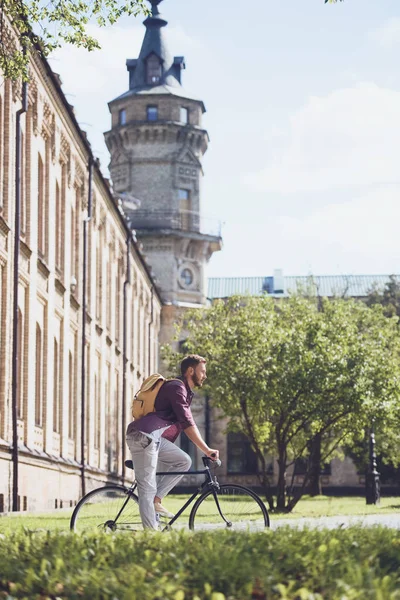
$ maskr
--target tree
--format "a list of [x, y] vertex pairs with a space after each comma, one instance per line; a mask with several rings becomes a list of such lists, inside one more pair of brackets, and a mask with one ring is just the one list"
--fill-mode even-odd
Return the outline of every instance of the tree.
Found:
[[[400, 394], [399, 337], [396, 318], [386, 319], [380, 306], [369, 308], [363, 303], [343, 299], [323, 300], [323, 311], [318, 307], [318, 300], [295, 296], [277, 301], [266, 297], [236, 297], [217, 302], [208, 309], [190, 312], [183, 326], [188, 335], [184, 352], [197, 352], [209, 358], [208, 384], [213, 403], [229, 419], [228, 430], [241, 431], [249, 438], [260, 463], [260, 480], [270, 507], [274, 506], [270, 477], [268, 473], [269, 457], [276, 457], [278, 465], [277, 506], [279, 510], [292, 510], [304, 492], [311, 475], [311, 466], [316, 460], [307, 460], [307, 467], [302, 486], [297, 490], [287, 479], [287, 469], [300, 459], [308, 459], [313, 446], [319, 448], [319, 462], [325, 464], [342, 445], [361, 435], [371, 418], [383, 419], [385, 414], [392, 412]], [[167, 353], [171, 365], [181, 359], [169, 349]], [[320, 437], [321, 445], [314, 444]]]
[[400, 283], [396, 275], [391, 275], [383, 290], [381, 290], [375, 285], [369, 292], [366, 300], [367, 306], [373, 306], [380, 303], [384, 308], [384, 314], [389, 317], [396, 315], [400, 318]]
[[[149, 13], [144, 0], [51, 0], [47, 1], [39, 0], [0, 0], [0, 67], [5, 78], [17, 79], [22, 76], [24, 80], [28, 78], [29, 51], [34, 47], [46, 56], [64, 43], [85, 48], [90, 51], [100, 48], [98, 41], [88, 33], [88, 24], [94, 23], [101, 27], [114, 24], [123, 14], [136, 15]], [[6, 22], [6, 15], [18, 36], [13, 35]]]

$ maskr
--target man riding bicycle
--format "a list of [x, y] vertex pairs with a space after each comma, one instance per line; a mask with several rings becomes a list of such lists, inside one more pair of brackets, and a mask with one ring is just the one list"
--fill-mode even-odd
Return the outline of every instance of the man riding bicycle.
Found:
[[194, 387], [201, 387], [206, 379], [206, 360], [198, 355], [188, 355], [181, 363], [181, 377], [164, 383], [156, 397], [154, 411], [130, 423], [127, 428], [126, 441], [132, 456], [138, 490], [139, 507], [143, 528], [158, 529], [156, 513], [171, 518], [175, 516], [162, 505], [162, 500], [184, 475], [169, 476], [165, 475], [156, 477], [156, 471], [188, 471], [191, 465], [191, 458], [173, 443], [183, 430], [193, 443], [207, 456], [217, 459], [219, 455], [218, 450], [209, 448], [203, 439], [194, 421], [190, 407], [194, 394]]

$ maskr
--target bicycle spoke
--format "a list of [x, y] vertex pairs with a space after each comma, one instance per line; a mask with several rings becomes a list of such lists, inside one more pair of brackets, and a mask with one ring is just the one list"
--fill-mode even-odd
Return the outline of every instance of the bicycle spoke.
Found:
[[260, 500], [256, 494], [245, 488], [239, 486], [229, 485], [222, 485], [216, 493], [216, 498], [214, 498], [214, 494], [212, 490], [206, 494], [197, 501], [190, 516], [190, 527], [196, 529], [228, 529], [257, 531], [269, 526], [269, 520], [267, 511], [264, 503]]
[[132, 495], [130, 497], [124, 487], [118, 486], [108, 486], [94, 491], [88, 494], [77, 506], [74, 512], [71, 522], [71, 528], [79, 532], [94, 529], [106, 531], [129, 531], [142, 529], [141, 521], [136, 496]]

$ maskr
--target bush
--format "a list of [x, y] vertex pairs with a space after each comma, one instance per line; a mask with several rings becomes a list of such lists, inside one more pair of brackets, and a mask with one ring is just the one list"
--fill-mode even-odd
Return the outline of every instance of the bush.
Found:
[[0, 598], [58, 599], [167, 600], [217, 600], [324, 599], [369, 599], [391, 600], [400, 599], [400, 531], [376, 527], [368, 529], [354, 528], [339, 530], [299, 530], [286, 528], [255, 534], [228, 532], [218, 533], [214, 532], [154, 534], [100, 534], [83, 537], [69, 533], [31, 532], [13, 533], [0, 536]]

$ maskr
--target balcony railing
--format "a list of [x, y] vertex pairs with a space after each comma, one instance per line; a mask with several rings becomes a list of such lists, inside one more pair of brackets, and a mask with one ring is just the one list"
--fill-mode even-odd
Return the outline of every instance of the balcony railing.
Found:
[[179, 211], [145, 210], [139, 209], [129, 212], [129, 220], [133, 229], [139, 230], [168, 229], [192, 232], [218, 237], [221, 237], [221, 223], [216, 219], [203, 216], [198, 212], [185, 210]]

